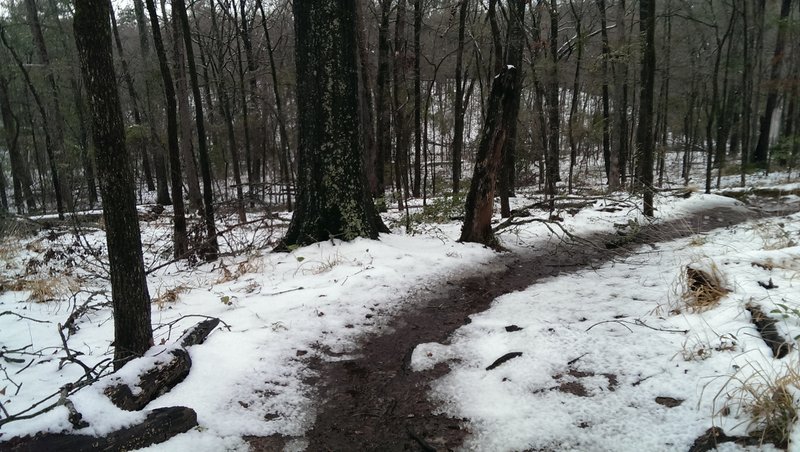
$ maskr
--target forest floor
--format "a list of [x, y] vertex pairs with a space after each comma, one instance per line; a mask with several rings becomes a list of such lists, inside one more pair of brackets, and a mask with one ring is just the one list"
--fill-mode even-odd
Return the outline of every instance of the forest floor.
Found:
[[[169, 261], [170, 216], [142, 207], [142, 226], [157, 345], [140, 362], [129, 363], [124, 374], [131, 377], [167, 350], [182, 330], [209, 316], [223, 321], [204, 344], [189, 348], [193, 366], [187, 379], [146, 407], [187, 406], [196, 410], [200, 426], [146, 450], [502, 450], [685, 450], [712, 425], [739, 436], [758, 430], [759, 422], [750, 422], [743, 389], [754, 387], [754, 379], [787, 381], [795, 391], [800, 379], [784, 378], [800, 361], [796, 347], [778, 361], [751, 322], [750, 304], [756, 303], [775, 321], [773, 329], [788, 339], [800, 335], [800, 304], [795, 281], [800, 268], [800, 196], [785, 194], [798, 186], [783, 185], [768, 198], [728, 189], [748, 204], [724, 196], [668, 191], [659, 197], [657, 220], [651, 223], [639, 214], [637, 198], [588, 192], [560, 199], [554, 217], [541, 207], [539, 194], [521, 190], [513, 205], [522, 213], [499, 234], [508, 251], [499, 254], [478, 245], [455, 243], [460, 224], [449, 207], [460, 200], [433, 200], [413, 218], [411, 231], [400, 212], [385, 216], [395, 232], [376, 241], [327, 242], [279, 254], [261, 251], [281, 235], [289, 216], [284, 212], [251, 215], [249, 225], [234, 226], [233, 216], [221, 215], [223, 258], [214, 264]], [[12, 437], [46, 431], [103, 435], [142, 420], [143, 414], [119, 410], [102, 395], [103, 382], [114, 378], [107, 367], [113, 334], [102, 229], [92, 224], [60, 226], [48, 218], [36, 218], [39, 224], [52, 222], [42, 230], [5, 237], [0, 250], [0, 405], [0, 445]], [[68, 410], [62, 405], [31, 419], [2, 422], [6, 418], [48, 405], [59, 389], [86, 376], [86, 365], [101, 382], [71, 394], [69, 399], [90, 426], [78, 430], [68, 422]], [[721, 295], [714, 305], [696, 309], [687, 301], [687, 266], [718, 278]], [[61, 326], [75, 316], [71, 330]]]

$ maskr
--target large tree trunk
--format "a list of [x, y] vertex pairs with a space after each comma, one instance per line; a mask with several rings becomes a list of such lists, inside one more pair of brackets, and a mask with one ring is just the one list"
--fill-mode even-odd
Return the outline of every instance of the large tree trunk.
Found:
[[509, 40], [506, 53], [506, 64], [498, 75], [493, 78], [492, 86], [488, 101], [487, 111], [476, 158], [475, 168], [465, 206], [465, 220], [459, 241], [482, 243], [494, 247], [498, 246], [491, 227], [496, 179], [503, 160], [503, 152], [510, 125], [516, 121], [519, 100], [513, 98], [521, 93], [516, 85], [521, 82], [519, 62], [521, 64], [524, 41], [523, 25], [525, 0], [513, 0], [509, 7]]
[[637, 132], [637, 150], [639, 154], [637, 159], [639, 166], [637, 186], [643, 191], [644, 198], [643, 203], [643, 214], [650, 217], [654, 216], [653, 199], [653, 161], [654, 157], [653, 120], [655, 57], [654, 33], [655, 25], [655, 0], [640, 0], [640, 33], [644, 41], [642, 48], [640, 104], [640, 110]]
[[200, 160], [200, 165], [203, 182], [204, 217], [206, 229], [206, 239], [202, 250], [203, 258], [208, 261], [217, 260], [219, 249], [214, 214], [212, 182], [211, 170], [208, 152], [202, 101], [196, 67], [189, 23], [184, 0], [173, 0], [172, 8], [176, 8], [180, 19], [186, 53], [195, 109], [198, 140], [198, 148]]
[[760, 119], [760, 125], [759, 136], [756, 148], [753, 154], [753, 162], [760, 167], [767, 168], [768, 164], [768, 156], [769, 141], [771, 132], [772, 116], [777, 105], [778, 87], [777, 87], [780, 77], [782, 63], [785, 58], [784, 51], [785, 46], [786, 32], [789, 26], [787, 19], [791, 10], [792, 0], [782, 0], [780, 15], [780, 23], [778, 30], [774, 52], [771, 61], [769, 90], [768, 88], [766, 105], [763, 114]]
[[170, 161], [170, 168], [174, 216], [173, 225], [173, 255], [177, 258], [185, 256], [188, 246], [188, 241], [182, 191], [182, 179], [177, 124], [177, 111], [173, 81], [168, 63], [157, 16], [153, 0], [146, 0], [147, 7], [150, 17], [153, 34], [153, 40], [159, 62], [165, 93], [167, 121], [168, 149]]
[[[509, 217], [511, 213], [509, 197], [515, 196], [516, 164], [517, 130], [522, 88], [522, 58], [523, 48], [514, 48], [515, 45], [523, 46], [524, 42], [524, 36], [510, 36], [515, 32], [522, 33], [522, 28], [511, 26], [509, 30], [509, 47], [506, 51], [506, 64], [516, 67], [518, 71], [518, 79], [514, 87], [515, 91], [510, 102], [509, 123], [507, 124], [508, 130], [503, 152], [503, 161], [499, 178], [499, 188], [501, 200], [501, 216], [505, 218]], [[510, 17], [510, 22], [517, 20], [522, 24], [522, 17]], [[519, 12], [512, 9], [509, 14], [515, 14]]]
[[344, 0], [337, 2], [293, 2], [295, 22], [299, 140], [298, 156], [299, 172], [297, 207], [282, 245], [306, 244], [333, 238], [348, 240], [361, 236], [377, 238], [379, 232], [388, 232], [376, 212], [368, 189], [360, 144], [357, 90], [355, 22], [355, 0]]
[[102, 197], [109, 257], [114, 315], [115, 339], [114, 365], [116, 370], [130, 359], [142, 355], [152, 344], [150, 299], [147, 286], [142, 255], [139, 225], [134, 196], [135, 187], [125, 145], [125, 133], [113, 65], [109, 21], [109, 3], [105, 0], [76, 0], [74, 20], [76, 42], [80, 57], [82, 73], [89, 97], [94, 145]]

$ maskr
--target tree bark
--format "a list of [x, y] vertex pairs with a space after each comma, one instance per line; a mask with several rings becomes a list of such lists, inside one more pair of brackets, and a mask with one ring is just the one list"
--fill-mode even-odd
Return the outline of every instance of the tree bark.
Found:
[[782, 0], [778, 30], [775, 47], [771, 61], [770, 68], [770, 80], [764, 112], [760, 119], [760, 125], [759, 136], [756, 148], [753, 154], [753, 163], [762, 168], [768, 168], [769, 146], [769, 142], [771, 131], [772, 116], [777, 105], [778, 91], [777, 85], [779, 81], [782, 64], [785, 58], [784, 51], [785, 47], [786, 31], [789, 26], [788, 17], [791, 10], [792, 0]]
[[603, 111], [602, 115], [603, 151], [605, 169], [610, 192], [618, 189], [620, 185], [617, 154], [611, 152], [611, 124], [609, 100], [609, 86], [608, 82], [609, 72], [609, 61], [611, 54], [607, 29], [605, 0], [596, 0], [597, 5], [600, 15], [601, 36], [602, 48], [601, 64], [602, 78], [602, 105]]
[[124, 128], [113, 64], [109, 20], [109, 4], [107, 0], [82, 0], [75, 2], [74, 28], [84, 82], [89, 96], [95, 152], [103, 204], [110, 268], [114, 317], [114, 365], [117, 370], [127, 361], [143, 354], [152, 344], [152, 338], [150, 300], [143, 263], [139, 225], [135, 203], [133, 178], [126, 149]]
[[385, 195], [385, 164], [387, 155], [391, 158], [392, 151], [391, 140], [391, 101], [390, 88], [391, 66], [389, 32], [389, 21], [391, 0], [380, 0], [381, 17], [378, 35], [378, 70], [376, 84], [376, 116], [377, 120], [376, 127], [377, 143], [373, 170], [377, 178], [376, 184], [372, 192], [373, 197], [382, 199]]
[[195, 63], [193, 46], [186, 8], [184, 0], [173, 0], [172, 8], [176, 8], [180, 19], [186, 53], [195, 109], [198, 140], [198, 148], [200, 160], [200, 166], [203, 182], [204, 217], [206, 229], [206, 238], [202, 251], [202, 256], [207, 261], [213, 261], [217, 259], [219, 250], [214, 214], [212, 180], [205, 128], [202, 100]]
[[525, 4], [525, 0], [512, 0], [509, 7], [509, 27], [506, 57], [507, 64], [493, 80], [483, 128], [476, 158], [475, 168], [465, 206], [465, 220], [459, 240], [463, 242], [475, 242], [494, 247], [499, 247], [491, 227], [491, 221], [496, 179], [503, 160], [503, 152], [510, 125], [515, 121], [519, 100], [514, 98], [520, 92], [516, 85], [522, 82], [520, 76], [521, 68], [509, 63], [514, 62], [521, 63], [524, 40], [523, 24]]
[[13, 112], [11, 105], [8, 88], [8, 81], [0, 71], [0, 114], [4, 127], [6, 144], [9, 154], [11, 169], [14, 203], [17, 213], [25, 212], [24, 206], [27, 205], [28, 212], [34, 211], [36, 207], [35, 198], [32, 191], [33, 183], [25, 160], [19, 150], [19, 125]]
[[360, 144], [357, 90], [355, 20], [355, 0], [343, 0], [336, 2], [294, 2], [293, 7], [295, 22], [295, 54], [298, 78], [297, 91], [299, 132], [298, 173], [299, 180], [297, 206], [288, 230], [282, 242], [283, 247], [307, 244], [333, 238], [348, 240], [361, 236], [377, 238], [379, 232], [388, 232], [376, 212], [368, 189]]
[[172, 189], [172, 197], [174, 214], [173, 225], [173, 254], [175, 258], [181, 258], [186, 254], [188, 247], [188, 238], [186, 230], [185, 210], [183, 202], [181, 166], [177, 124], [177, 111], [173, 81], [170, 71], [159, 25], [158, 18], [153, 0], [145, 0], [150, 18], [154, 44], [159, 62], [165, 93], [167, 121], [168, 151], [170, 162], [170, 170]]
[[653, 201], [653, 161], [654, 157], [653, 120], [655, 57], [654, 33], [655, 27], [655, 0], [640, 0], [640, 34], [644, 41], [642, 47], [640, 104], [639, 121], [637, 131], [637, 150], [639, 154], [637, 161], [639, 166], [637, 186], [643, 191], [643, 214], [652, 218], [654, 214]]
[[465, 111], [467, 107], [464, 92], [465, 87], [463, 63], [463, 57], [465, 42], [466, 22], [469, 0], [460, 0], [459, 9], [458, 44], [456, 56], [455, 81], [454, 126], [454, 131], [452, 149], [452, 186], [453, 194], [457, 194], [460, 189], [463, 143]]

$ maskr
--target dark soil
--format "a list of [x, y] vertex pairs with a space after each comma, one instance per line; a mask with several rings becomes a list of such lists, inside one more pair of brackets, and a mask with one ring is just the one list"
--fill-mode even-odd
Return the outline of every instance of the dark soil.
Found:
[[[371, 335], [364, 338], [357, 358], [343, 361], [311, 360], [310, 366], [322, 380], [315, 382], [320, 402], [315, 425], [306, 435], [309, 451], [443, 451], [457, 448], [468, 433], [462, 420], [436, 414], [437, 406], [426, 398], [429, 383], [448, 372], [447, 366], [442, 364], [429, 371], [415, 372], [410, 369], [410, 358], [417, 344], [432, 342], [446, 343], [450, 335], [459, 327], [470, 322], [468, 316], [485, 310], [494, 299], [504, 294], [525, 289], [541, 279], [597, 265], [628, 254], [644, 243], [656, 247], [657, 243], [735, 224], [761, 216], [775, 215], [779, 213], [762, 209], [747, 212], [726, 208], [700, 212], [690, 218], [654, 226], [646, 226], [623, 240], [616, 234], [591, 236], [580, 241], [543, 244], [523, 255], [507, 253], [498, 256], [494, 271], [447, 282], [430, 292], [416, 296], [407, 309], [394, 317], [382, 335]], [[265, 438], [247, 438], [254, 450], [278, 450], [289, 438], [269, 437]], [[612, 387], [616, 384], [616, 377], [610, 374], [609, 382]], [[611, 250], [604, 246], [612, 240], [615, 246]]]

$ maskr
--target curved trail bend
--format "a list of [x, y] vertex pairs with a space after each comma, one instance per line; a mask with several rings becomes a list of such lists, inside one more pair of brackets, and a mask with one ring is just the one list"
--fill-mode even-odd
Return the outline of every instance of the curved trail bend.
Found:
[[[421, 343], [446, 341], [455, 330], [469, 321], [469, 315], [486, 310], [494, 299], [508, 293], [525, 289], [542, 279], [602, 264], [615, 258], [630, 255], [640, 245], [672, 240], [758, 218], [787, 214], [786, 206], [771, 200], [759, 199], [759, 208], [718, 208], [694, 213], [691, 217], [645, 227], [622, 246], [608, 249], [602, 245], [620, 237], [612, 233], [598, 234], [582, 238], [598, 245], [587, 247], [585, 241], [552, 243], [524, 254], [504, 253], [493, 262], [495, 271], [445, 283], [428, 293], [414, 295], [417, 299], [394, 317], [380, 335], [367, 335], [352, 359], [333, 361], [312, 360], [310, 366], [320, 378], [316, 383], [320, 403], [315, 424], [306, 434], [307, 451], [443, 451], [457, 448], [467, 433], [461, 426], [462, 420], [434, 414], [437, 407], [426, 399], [428, 384], [448, 371], [447, 366], [442, 364], [429, 371], [415, 372], [410, 369], [410, 358], [415, 347]], [[253, 450], [279, 450], [288, 438], [249, 438]]]

